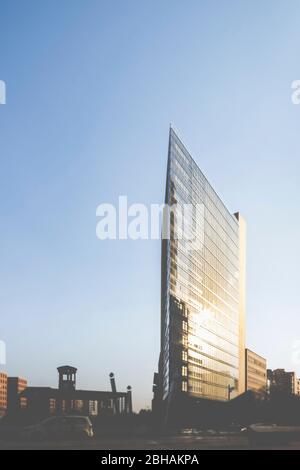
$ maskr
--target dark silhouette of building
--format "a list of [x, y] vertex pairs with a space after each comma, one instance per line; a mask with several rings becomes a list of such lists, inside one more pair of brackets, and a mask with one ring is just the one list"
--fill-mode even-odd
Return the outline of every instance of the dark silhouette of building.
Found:
[[272, 370], [268, 369], [267, 373], [269, 393], [280, 393], [288, 395], [298, 395], [298, 381], [295, 372], [288, 372], [283, 369], [278, 369]]
[[20, 399], [26, 399], [26, 413], [39, 418], [59, 414], [80, 414], [94, 416], [103, 415], [128, 414], [132, 412], [132, 407], [131, 388], [124, 392], [117, 392], [116, 387], [109, 391], [76, 390], [76, 379], [77, 369], [69, 365], [58, 367], [59, 381], [58, 389], [47, 387], [27, 387], [20, 395]]
[[26, 399], [19, 396], [27, 387], [27, 380], [19, 377], [8, 377], [7, 384], [7, 411], [9, 415], [13, 415], [18, 414], [21, 410], [26, 408]]
[[69, 366], [62, 366], [57, 368], [59, 376], [59, 390], [63, 390], [71, 392], [76, 390], [76, 378], [77, 368]]

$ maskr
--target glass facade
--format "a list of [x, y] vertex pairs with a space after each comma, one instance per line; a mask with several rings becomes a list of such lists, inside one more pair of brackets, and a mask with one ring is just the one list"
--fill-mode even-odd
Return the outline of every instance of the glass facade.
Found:
[[227, 400], [230, 386], [232, 398], [238, 394], [239, 384], [240, 344], [240, 302], [239, 279], [240, 274], [239, 243], [239, 220], [228, 211], [172, 128], [170, 133], [167, 178], [165, 202], [169, 207], [190, 207], [190, 216], [184, 220], [184, 236], [178, 236], [178, 227], [182, 225], [182, 221], [175, 211], [170, 211], [167, 220], [170, 236], [162, 240], [162, 279], [161, 350], [160, 367], [163, 399], [174, 393], [183, 392], [192, 396], [218, 400]]

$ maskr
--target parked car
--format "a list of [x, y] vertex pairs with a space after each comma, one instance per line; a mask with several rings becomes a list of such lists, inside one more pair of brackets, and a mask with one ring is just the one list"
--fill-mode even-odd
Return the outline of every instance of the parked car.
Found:
[[26, 439], [40, 441], [51, 439], [85, 438], [92, 438], [94, 434], [92, 424], [89, 418], [84, 416], [55, 416], [44, 420], [38, 424], [25, 427], [21, 432], [21, 436]]

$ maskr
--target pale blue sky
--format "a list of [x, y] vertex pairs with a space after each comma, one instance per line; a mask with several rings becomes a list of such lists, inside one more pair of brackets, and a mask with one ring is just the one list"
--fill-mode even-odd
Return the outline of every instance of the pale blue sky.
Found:
[[248, 298], [247, 345], [268, 358], [269, 366], [300, 370], [292, 361], [293, 341], [300, 340], [299, 317], [299, 237], [300, 106], [291, 105], [291, 81], [300, 79], [299, 42], [300, 1], [258, 0], [254, 1], [168, 0], [135, 1], [131, 0], [0, 0], [0, 78], [7, 82], [7, 104], [0, 107], [1, 206], [0, 249], [0, 338], [7, 343], [7, 370], [9, 374], [26, 376], [33, 385], [57, 385], [56, 366], [69, 362], [79, 368], [79, 386], [83, 388], [109, 388], [108, 372], [115, 371], [119, 388], [132, 384], [136, 409], [150, 404], [153, 371], [157, 366], [159, 349], [160, 301], [160, 243], [156, 241], [99, 242], [95, 234], [97, 205], [102, 202], [116, 202], [119, 194], [127, 194], [130, 202], [163, 202], [169, 123], [173, 123], [197, 162], [231, 211], [241, 210], [248, 223]]

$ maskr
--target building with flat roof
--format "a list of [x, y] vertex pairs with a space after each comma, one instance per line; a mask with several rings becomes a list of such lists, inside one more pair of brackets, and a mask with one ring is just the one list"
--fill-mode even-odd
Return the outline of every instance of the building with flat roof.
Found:
[[129, 414], [132, 413], [132, 392], [129, 385], [126, 392], [117, 392], [113, 373], [110, 376], [112, 391], [106, 391], [76, 390], [76, 380], [77, 368], [68, 365], [66, 366], [58, 367], [59, 381], [58, 388], [44, 387], [28, 387], [19, 394], [20, 400], [24, 399], [26, 404], [25, 409], [26, 413], [33, 417], [43, 418], [50, 415], [67, 414], [102, 415]]
[[26, 409], [26, 399], [19, 396], [27, 387], [27, 380], [23, 378], [17, 377], [8, 377], [7, 382], [7, 410], [8, 414], [13, 415], [11, 414], [16, 414], [22, 409]]
[[[228, 210], [173, 129], [171, 127], [169, 137], [168, 162], [166, 183], [165, 204], [172, 209], [164, 221], [162, 241], [161, 312], [161, 348], [158, 373], [154, 379], [154, 403], [160, 400], [165, 403], [182, 396], [196, 399], [200, 398], [219, 401], [226, 401], [245, 392], [245, 222], [239, 213], [233, 214]], [[189, 212], [187, 217], [182, 217], [187, 207]]]
[[285, 371], [285, 369], [278, 369], [272, 370], [268, 369], [267, 374], [269, 385], [269, 389], [270, 393], [279, 392], [289, 395], [297, 395], [298, 386], [298, 382], [295, 371], [289, 372]]
[[300, 380], [298, 377], [296, 380], [296, 395], [300, 396]]
[[0, 416], [2, 416], [6, 414], [7, 410], [7, 374], [3, 372], [0, 372]]
[[245, 387], [246, 391], [250, 390], [258, 392], [266, 392], [267, 386], [267, 360], [249, 349], [245, 349], [245, 356], [246, 380]]

